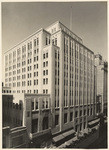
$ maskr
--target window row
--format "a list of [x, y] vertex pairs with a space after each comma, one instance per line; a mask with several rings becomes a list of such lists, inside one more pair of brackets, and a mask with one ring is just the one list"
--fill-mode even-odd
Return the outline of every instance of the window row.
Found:
[[35, 57], [34, 58], [34, 62], [38, 61], [38, 56], [37, 56]]
[[37, 79], [35, 80], [34, 81], [34, 85], [38, 85], [38, 79]]
[[48, 61], [44, 62], [43, 63], [43, 67], [48, 67]]
[[38, 69], [38, 64], [35, 64], [34, 67], [34, 69]]
[[43, 84], [48, 84], [48, 78], [44, 78], [43, 80]]
[[43, 75], [48, 75], [48, 70], [43, 70]]
[[34, 50], [34, 54], [38, 54], [39, 52], [39, 48], [38, 48]]
[[43, 54], [43, 59], [48, 58], [48, 53], [49, 52]]
[[[36, 101], [32, 101], [31, 106], [32, 110], [36, 110], [39, 109], [39, 104], [38, 100], [34, 100]], [[44, 109], [49, 108], [49, 104], [48, 100], [43, 100], [42, 103], [42, 109]]]
[[48, 89], [43, 89], [43, 94], [48, 94]]

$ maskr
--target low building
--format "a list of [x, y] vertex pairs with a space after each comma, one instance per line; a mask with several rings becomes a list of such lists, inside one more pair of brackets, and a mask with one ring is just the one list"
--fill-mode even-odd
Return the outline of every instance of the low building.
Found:
[[[52, 122], [51, 105], [50, 95], [48, 94], [25, 94], [24, 103], [24, 108], [23, 121], [23, 125], [27, 127], [27, 131], [30, 138], [33, 142], [35, 138], [37, 145], [39, 145], [45, 141], [46, 141], [47, 144], [47, 139], [50, 137], [51, 129]], [[44, 137], [46, 137], [47, 138], [41, 137], [45, 135], [49, 135]], [[49, 143], [49, 140], [48, 141]]]
[[10, 128], [8, 125], [7, 127], [5, 127], [1, 130], [3, 130], [3, 143], [2, 147], [5, 148], [24, 148], [28, 147], [29, 141], [28, 134], [27, 136], [27, 131], [26, 127], [18, 127], [11, 129]]
[[3, 127], [10, 126], [10, 128], [21, 126], [22, 126], [23, 114], [23, 102], [21, 101], [18, 102], [20, 103], [14, 103], [13, 100], [13, 95], [8, 93], [9, 94], [3, 94], [2, 97], [2, 120], [3, 118], [2, 123], [2, 125]]

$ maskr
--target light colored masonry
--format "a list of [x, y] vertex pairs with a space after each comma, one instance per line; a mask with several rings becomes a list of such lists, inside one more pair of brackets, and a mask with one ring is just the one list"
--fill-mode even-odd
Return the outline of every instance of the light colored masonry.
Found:
[[[75, 130], [83, 130], [87, 128], [88, 121], [94, 117], [96, 110], [95, 104], [96, 104], [95, 94], [94, 89], [97, 87], [94, 87], [95, 78], [94, 75], [94, 53], [84, 45], [82, 39], [80, 38], [71, 31], [68, 28], [58, 21], [53, 24], [45, 29], [41, 29], [36, 32], [21, 42], [11, 49], [7, 51], [4, 55], [5, 63], [5, 86], [10, 86], [13, 93], [17, 93], [44, 94], [50, 95], [49, 101], [51, 102], [49, 106], [51, 110], [52, 119], [50, 126], [53, 132], [61, 131], [70, 128], [74, 127]], [[39, 127], [41, 125], [38, 123]]]

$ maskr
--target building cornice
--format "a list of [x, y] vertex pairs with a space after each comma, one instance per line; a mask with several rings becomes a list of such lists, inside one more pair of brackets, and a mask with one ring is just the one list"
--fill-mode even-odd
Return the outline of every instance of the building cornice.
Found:
[[18, 46], [30, 38], [36, 34], [37, 34], [42, 31], [47, 33], [47, 34], [51, 35], [49, 32], [42, 28], [38, 30], [34, 33], [30, 35], [26, 38], [11, 48], [5, 52], [3, 53], [5, 54], [11, 50]]
[[68, 34], [63, 30], [60, 31], [64, 32], [67, 36], [70, 36], [74, 41], [78, 43], [89, 51], [93, 54], [95, 53], [92, 51], [84, 45], [78, 41]]

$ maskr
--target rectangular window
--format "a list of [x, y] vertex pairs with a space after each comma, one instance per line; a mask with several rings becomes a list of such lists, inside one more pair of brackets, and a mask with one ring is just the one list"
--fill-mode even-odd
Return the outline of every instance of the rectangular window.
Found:
[[48, 75], [48, 70], [46, 70], [46, 75]]
[[45, 69], [43, 72], [43, 75], [45, 75]]
[[34, 62], [36, 62], [36, 57], [34, 57]]
[[45, 59], [45, 54], [43, 54], [43, 59]]
[[93, 111], [91, 107], [91, 115], [93, 115]]
[[38, 68], [38, 63], [37, 65], [37, 70]]
[[36, 76], [36, 72], [34, 72], [34, 78]]
[[33, 106], [31, 106], [33, 111], [34, 109], [34, 103], [33, 101], [31, 105]]
[[64, 123], [67, 123], [67, 113], [65, 113], [64, 116]]
[[36, 80], [37, 82], [37, 86], [38, 84], [38, 79]]
[[36, 80], [34, 80], [34, 85], [36, 85]]
[[45, 67], [45, 62], [43, 62], [43, 67]]
[[36, 101], [36, 109], [38, 109], [38, 101]]
[[59, 123], [59, 115], [55, 115], [55, 125], [58, 125]]
[[36, 50], [34, 50], [34, 54], [36, 54]]
[[48, 84], [48, 78], [46, 78], [46, 84]]
[[36, 65], [34, 65], [34, 69], [36, 69]]
[[46, 108], [48, 108], [48, 101], [46, 101]]
[[28, 42], [28, 44], [28, 51], [30, 47], [29, 44]]
[[90, 111], [88, 107], [87, 113], [88, 117], [90, 115]]
[[48, 90], [46, 90], [46, 94], [48, 94]]
[[80, 110], [80, 116], [82, 116], [82, 110]]
[[37, 55], [39, 51], [39, 48], [37, 48]]
[[75, 119], [78, 115], [78, 111], [75, 111]]
[[46, 61], [46, 68], [48, 65], [48, 61]]
[[45, 79], [43, 79], [43, 84], [45, 84]]
[[37, 57], [37, 62], [38, 60], [38, 55]]
[[48, 58], [48, 53], [46, 53], [46, 58]]
[[84, 110], [84, 115], [86, 115], [86, 110]]
[[31, 67], [30, 65], [30, 69], [31, 71]]
[[73, 112], [71, 112], [70, 115], [70, 121], [74, 120], [73, 119]]
[[37, 38], [37, 47], [39, 44], [39, 38]]
[[36, 46], [36, 39], [34, 39], [34, 46]]

